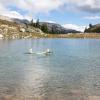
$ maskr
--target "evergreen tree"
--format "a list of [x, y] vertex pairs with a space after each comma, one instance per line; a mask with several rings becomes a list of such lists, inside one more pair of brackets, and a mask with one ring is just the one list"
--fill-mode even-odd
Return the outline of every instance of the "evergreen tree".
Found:
[[33, 18], [30, 23], [31, 26], [36, 27], [35, 23], [33, 22]]
[[36, 27], [39, 28], [40, 28], [39, 21], [39, 19], [37, 19], [36, 23]]
[[51, 31], [52, 34], [56, 34], [57, 33], [56, 28], [55, 24], [54, 26], [53, 24]]
[[43, 24], [41, 27], [41, 29], [44, 33], [48, 33], [48, 29], [47, 24]]
[[94, 27], [93, 26], [90, 22], [89, 27], [90, 28]]
[[30, 22], [30, 25], [33, 26], [33, 18]]
[[85, 27], [84, 33], [87, 32], [87, 27]]

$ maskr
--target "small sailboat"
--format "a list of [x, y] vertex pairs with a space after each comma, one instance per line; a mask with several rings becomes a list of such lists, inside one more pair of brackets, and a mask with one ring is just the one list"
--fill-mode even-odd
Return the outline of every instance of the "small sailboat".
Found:
[[33, 52], [32, 47], [30, 50], [29, 48], [29, 53], [32, 54]]
[[52, 52], [48, 47], [46, 50], [37, 52], [33, 52], [32, 45], [31, 40], [29, 44], [30, 44], [30, 49], [28, 50], [29, 51], [24, 54], [29, 54], [42, 55], [47, 55], [52, 54]]
[[32, 49], [31, 47], [28, 52], [24, 53], [27, 54], [35, 54]]
[[48, 49], [43, 53], [47, 54], [51, 54], [53, 52], [49, 49]]

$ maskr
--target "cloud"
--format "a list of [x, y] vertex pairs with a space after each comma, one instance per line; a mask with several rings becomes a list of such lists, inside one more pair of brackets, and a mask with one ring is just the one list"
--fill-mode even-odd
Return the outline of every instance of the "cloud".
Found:
[[81, 10], [92, 13], [99, 13], [100, 11], [100, 0], [85, 0], [84, 3], [78, 4], [78, 8]]
[[[28, 15], [32, 17], [34, 15], [38, 13], [49, 13], [50, 11], [57, 10], [61, 7], [59, 6], [63, 6], [65, 0], [41, 0], [43, 1], [39, 0], [0, 0], [0, 13], [1, 15], [5, 15], [5, 13], [8, 17], [10, 15], [11, 17], [15, 17], [22, 18], [23, 16], [22, 11], [26, 11], [24, 14], [24, 16]], [[12, 5], [14, 9], [10, 9], [12, 8]]]
[[[48, 13], [55, 10], [62, 10], [60, 9], [64, 10], [67, 9], [71, 10], [72, 8], [72, 12], [75, 8], [77, 10], [84, 11], [92, 13], [99, 13], [100, 11], [100, 0], [83, 0], [85, 1], [81, 0], [0, 0], [0, 14], [8, 13], [12, 15], [17, 16], [21, 18], [23, 17], [21, 16], [25, 16], [28, 15], [32, 17], [32, 16], [37, 14], [40, 13]], [[16, 9], [10, 9], [11, 6], [15, 7]], [[24, 15], [20, 12], [25, 11], [27, 11], [24, 14]], [[17, 8], [21, 10], [19, 11], [18, 9], [17, 11]]]
[[86, 26], [82, 26], [74, 24], [64, 24], [66, 25], [61, 25], [64, 27], [68, 29], [74, 29], [78, 31], [84, 32], [84, 30]]
[[53, 23], [57, 23], [54, 21], [48, 20], [44, 22]]
[[15, 11], [4, 11], [6, 12], [0, 11], [0, 14], [4, 16], [9, 16], [7, 17], [13, 18], [26, 19], [30, 21], [32, 18], [26, 15], [25, 16], [20, 14], [21, 13], [19, 13]]
[[5, 7], [10, 5], [17, 6], [15, 7], [23, 10], [26, 10], [33, 13], [38, 13], [43, 12], [41, 13], [46, 12], [47, 14], [47, 12], [57, 9], [59, 9], [60, 6], [64, 5], [65, 1], [66, 0], [41, 0], [43, 1], [39, 0], [7, 0], [9, 1], [5, 0], [0, 0], [0, 3]]
[[31, 10], [33, 12], [38, 12], [43, 11], [41, 12], [46, 12], [58, 9], [62, 6], [67, 5], [69, 8], [70, 6], [71, 5], [76, 7], [80, 7], [80, 9], [84, 10], [88, 10], [92, 11], [90, 10], [97, 11], [99, 10], [100, 12], [100, 0], [84, 0], [84, 3], [83, 0], [41, 0], [43, 1], [39, 0], [0, 0], [0, 4], [2, 4], [4, 6], [13, 5], [21, 9], [27, 10]]
[[72, 5], [73, 11], [75, 9], [80, 11], [84, 11], [88, 13], [100, 13], [100, 0], [83, 0], [85, 1], [81, 0], [66, 0], [70, 2], [66, 2], [70, 4], [69, 7], [69, 9]]
[[100, 19], [100, 16], [87, 16], [85, 17], [84, 18], [84, 19], [93, 20], [95, 20]]

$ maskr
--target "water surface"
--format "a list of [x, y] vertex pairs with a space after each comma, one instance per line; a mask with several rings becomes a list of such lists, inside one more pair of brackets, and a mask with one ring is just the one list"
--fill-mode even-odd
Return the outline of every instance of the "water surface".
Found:
[[[14, 40], [4, 41], [0, 40], [0, 100], [91, 100], [99, 100], [100, 98], [100, 52], [100, 40], [98, 39], [31, 39], [29, 40]], [[25, 54], [28, 50], [28, 49], [32, 47], [33, 51], [36, 52], [42, 51], [48, 48], [49, 48], [53, 51], [53, 55], [31, 55]]]

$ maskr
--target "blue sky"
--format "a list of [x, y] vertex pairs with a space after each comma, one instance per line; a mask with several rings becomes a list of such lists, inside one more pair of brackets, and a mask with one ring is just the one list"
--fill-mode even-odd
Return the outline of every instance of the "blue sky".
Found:
[[84, 0], [84, 3], [83, 0], [0, 0], [0, 14], [6, 16], [17, 18], [24, 19], [24, 18], [28, 19], [32, 19], [32, 17], [35, 21], [38, 17], [40, 20], [41, 21], [45, 21], [58, 23], [67, 28], [72, 28], [78, 30], [83, 30], [89, 23], [96, 24], [100, 22], [100, 0]]

